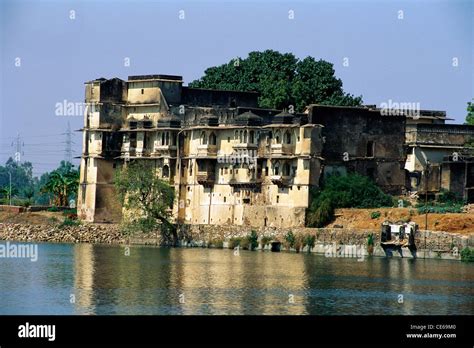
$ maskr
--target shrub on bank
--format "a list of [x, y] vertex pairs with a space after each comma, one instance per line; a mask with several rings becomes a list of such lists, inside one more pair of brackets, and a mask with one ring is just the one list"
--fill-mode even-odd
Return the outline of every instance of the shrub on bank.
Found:
[[468, 248], [470, 247], [466, 247], [462, 249], [460, 254], [461, 258], [461, 261], [468, 262], [474, 262], [474, 249]]
[[296, 238], [292, 231], [289, 231], [284, 237], [284, 244], [285, 248], [289, 249], [290, 248], [295, 248]]
[[263, 247], [269, 243], [273, 240], [273, 238], [265, 236], [263, 236], [262, 238], [261, 236], [261, 241], [260, 241], [262, 245], [262, 247]]
[[308, 253], [313, 247], [314, 249], [316, 238], [314, 235], [310, 235], [308, 234], [304, 236], [304, 246], [308, 246]]
[[329, 176], [324, 182], [321, 189], [311, 192], [311, 204], [307, 212], [307, 224], [311, 227], [322, 227], [326, 225], [334, 219], [334, 210], [337, 208], [367, 208], [390, 207], [393, 205], [392, 196], [386, 194], [372, 181], [367, 177], [356, 174], [350, 174], [346, 176], [334, 175]]
[[80, 221], [76, 220], [77, 219], [72, 219], [68, 217], [66, 217], [63, 222], [59, 225], [59, 229], [60, 228], [71, 226], [76, 226], [80, 225]]
[[237, 246], [241, 247], [242, 238], [238, 237], [234, 237], [229, 240], [228, 247], [229, 249], [233, 249], [237, 247]]
[[217, 248], [223, 248], [223, 240], [221, 239], [215, 239], [211, 240], [208, 244], [208, 247]]
[[372, 212], [371, 213], [371, 219], [376, 219], [380, 217], [381, 215], [380, 211], [374, 211]]

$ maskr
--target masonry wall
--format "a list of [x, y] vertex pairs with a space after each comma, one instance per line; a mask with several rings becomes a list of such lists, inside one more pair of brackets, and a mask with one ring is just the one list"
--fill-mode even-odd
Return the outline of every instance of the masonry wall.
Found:
[[371, 177], [384, 191], [394, 194], [401, 193], [405, 185], [405, 173], [404, 168], [406, 156], [404, 148], [405, 136], [405, 117], [399, 116], [381, 116], [379, 111], [374, 111], [364, 108], [352, 108], [311, 105], [309, 109], [309, 122], [323, 125], [322, 135], [324, 139], [322, 154], [324, 167], [328, 166], [330, 171], [349, 172], [355, 172], [361, 175]]

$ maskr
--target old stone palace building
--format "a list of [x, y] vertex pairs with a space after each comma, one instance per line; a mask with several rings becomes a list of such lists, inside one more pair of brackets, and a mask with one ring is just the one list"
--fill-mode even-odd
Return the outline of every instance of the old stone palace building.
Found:
[[407, 185], [405, 140], [406, 116], [383, 116], [379, 109], [367, 107], [335, 107], [310, 105], [305, 113], [293, 114], [283, 110], [262, 109], [257, 107], [258, 97], [257, 93], [198, 89], [183, 86], [181, 76], [161, 75], [132, 76], [126, 81], [117, 78], [86, 81], [86, 108], [83, 132], [83, 152], [81, 160], [78, 213], [83, 220], [98, 222], [120, 221], [122, 210], [114, 190], [114, 171], [129, 161], [150, 161], [156, 169], [156, 175], [174, 185], [176, 194], [174, 213], [176, 222], [194, 224], [226, 224], [287, 227], [305, 225], [305, 211], [309, 204], [311, 188], [319, 186], [321, 178], [328, 174], [354, 172], [370, 176], [386, 192], [401, 193]]

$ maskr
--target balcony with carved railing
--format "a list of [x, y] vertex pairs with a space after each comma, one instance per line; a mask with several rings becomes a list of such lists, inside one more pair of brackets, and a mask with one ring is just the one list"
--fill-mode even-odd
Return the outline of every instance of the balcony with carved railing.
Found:
[[198, 145], [197, 150], [197, 156], [199, 157], [206, 158], [204, 157], [216, 158], [217, 156], [217, 146], [215, 145], [211, 145], [208, 144], [204, 145]]
[[213, 186], [215, 182], [215, 172], [197, 172], [196, 177], [197, 181], [199, 184], [204, 186], [207, 187]]
[[238, 178], [234, 178], [230, 179], [228, 183], [230, 186], [237, 187], [243, 187], [241, 188], [247, 187], [251, 188], [252, 187], [256, 187], [261, 185], [264, 179], [252, 177], [247, 179]]
[[272, 175], [270, 178], [273, 184], [277, 185], [280, 187], [287, 187], [292, 185], [293, 183], [293, 177], [289, 176], [277, 175]]
[[155, 145], [153, 151], [151, 154], [152, 156], [161, 157], [161, 156], [168, 157], [176, 157], [177, 151], [177, 146], [175, 145]]
[[294, 155], [295, 151], [295, 146], [292, 144], [287, 144], [277, 143], [275, 144], [271, 144], [270, 147], [270, 154], [273, 156], [289, 156]]
[[240, 149], [247, 150], [257, 150], [258, 146], [258, 144], [254, 143], [236, 143], [232, 145], [232, 148], [235, 150], [242, 150]]

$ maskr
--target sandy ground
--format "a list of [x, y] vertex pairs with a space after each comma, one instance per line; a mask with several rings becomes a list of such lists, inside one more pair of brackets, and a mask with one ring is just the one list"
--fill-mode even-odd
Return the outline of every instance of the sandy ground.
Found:
[[[409, 221], [413, 221], [417, 223], [421, 229], [425, 229], [425, 214], [419, 215], [415, 208], [378, 208], [374, 209], [336, 209], [336, 220], [329, 226], [341, 225], [345, 228], [356, 228], [379, 229], [381, 225], [385, 220], [389, 220], [393, 222], [400, 220]], [[464, 213], [428, 214], [428, 230], [450, 232], [465, 234], [474, 234], [474, 212], [469, 213]], [[371, 219], [371, 213], [378, 210], [382, 215], [376, 219]]]
[[0, 211], [0, 222], [16, 223], [33, 224], [54, 224], [61, 223], [64, 219], [64, 215], [60, 212], [49, 212], [47, 211], [35, 212], [15, 213]]
[[[407, 221], [413, 221], [417, 223], [421, 229], [425, 229], [425, 215], [418, 215], [416, 208], [377, 208], [375, 209], [336, 209], [336, 220], [328, 226], [340, 225], [346, 228], [371, 229], [379, 230], [383, 221], [388, 220], [395, 222], [400, 220]], [[454, 213], [440, 214], [428, 214], [428, 230], [439, 231], [452, 232], [464, 234], [474, 234], [474, 210], [469, 213], [455, 214]], [[56, 224], [64, 221], [64, 215], [60, 212], [49, 212], [45, 211], [30, 213], [21, 213], [19, 214], [0, 211], [0, 222], [20, 223], [31, 224]], [[378, 211], [382, 214], [379, 218], [371, 219], [371, 212]]]

